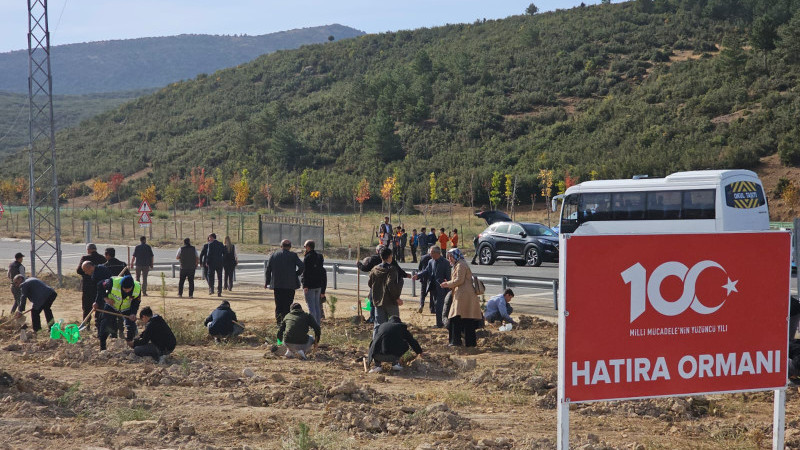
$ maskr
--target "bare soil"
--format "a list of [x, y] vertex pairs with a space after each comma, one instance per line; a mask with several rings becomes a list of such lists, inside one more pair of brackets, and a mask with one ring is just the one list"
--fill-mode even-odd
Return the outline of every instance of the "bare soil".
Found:
[[[355, 299], [339, 297], [336, 320], [324, 319], [322, 345], [305, 361], [283, 358], [281, 349], [271, 351], [275, 331], [272, 295], [262, 289], [245, 286], [224, 294], [248, 329], [241, 338], [217, 345], [206, 336], [201, 321], [220, 301], [207, 295], [202, 287], [195, 299], [152, 296], [142, 302], [163, 313], [179, 338], [179, 346], [164, 365], [134, 356], [121, 340], [111, 340], [108, 351], [100, 353], [97, 339], [86, 331], [77, 345], [49, 338], [49, 332], [30, 337], [16, 326], [0, 325], [0, 366], [9, 376], [0, 376], [0, 424], [5, 436], [0, 448], [351, 448], [483, 449], [526, 448], [554, 448], [556, 432], [556, 397], [557, 329], [554, 323], [532, 317], [521, 317], [521, 325], [508, 333], [492, 328], [479, 331], [479, 346], [474, 352], [447, 348], [446, 332], [432, 328], [433, 316], [417, 314], [410, 302], [400, 310], [426, 352], [420, 359], [407, 354], [402, 372], [365, 375], [360, 358], [366, 353], [371, 327], [351, 321]], [[768, 448], [771, 440], [772, 400], [771, 392], [572, 405], [571, 446], [584, 449], [715, 448]], [[800, 449], [800, 396], [794, 387], [787, 392], [787, 447]], [[56, 318], [74, 322], [80, 321], [80, 293], [62, 288], [55, 305]], [[1, 301], [10, 303], [8, 294]]]

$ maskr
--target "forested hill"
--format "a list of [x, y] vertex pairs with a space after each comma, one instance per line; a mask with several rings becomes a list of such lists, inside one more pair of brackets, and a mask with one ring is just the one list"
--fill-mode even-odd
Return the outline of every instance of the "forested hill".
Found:
[[[305, 200], [310, 191], [349, 202], [362, 176], [368, 179], [375, 200], [386, 177], [395, 173], [405, 202], [428, 200], [432, 172], [438, 198], [465, 201], [471, 191], [485, 204], [494, 179], [507, 174], [518, 178], [521, 200], [539, 192], [539, 170], [553, 170], [556, 181], [627, 177], [640, 173], [661, 176], [678, 170], [708, 168], [756, 168], [760, 157], [778, 152], [790, 164], [797, 162], [800, 149], [798, 78], [800, 53], [800, 17], [787, 1], [712, 0], [639, 0], [482, 22], [375, 35], [266, 55], [248, 64], [172, 85], [58, 134], [59, 170], [62, 181], [107, 176], [116, 169], [126, 174], [152, 166], [152, 176], [136, 183], [155, 182], [158, 192], [184, 192], [192, 190], [181, 182], [193, 167], [203, 167], [226, 190], [232, 177], [246, 169], [252, 200], [263, 205], [262, 194], [280, 201]], [[25, 173], [23, 167], [5, 165], [4, 172]], [[126, 188], [129, 194], [143, 187], [138, 184]]]
[[[54, 46], [50, 49], [55, 95], [115, 92], [161, 87], [173, 82], [192, 78], [201, 73], [212, 73], [218, 70], [247, 62], [263, 54], [278, 50], [295, 48], [308, 44], [327, 42], [330, 37], [337, 40], [363, 35], [361, 31], [345, 26], [334, 24], [279, 32], [256, 36], [187, 35], [104, 41]], [[27, 50], [0, 53], [0, 91], [20, 93], [27, 93]]]

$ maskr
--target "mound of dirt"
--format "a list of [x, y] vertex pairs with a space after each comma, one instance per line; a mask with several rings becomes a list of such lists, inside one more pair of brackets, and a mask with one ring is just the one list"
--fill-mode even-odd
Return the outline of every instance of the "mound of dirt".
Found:
[[472, 429], [473, 425], [472, 421], [451, 410], [445, 403], [434, 403], [420, 409], [406, 406], [392, 409], [379, 409], [365, 404], [359, 405], [340, 405], [326, 410], [322, 420], [330, 430], [345, 430], [352, 434], [386, 434], [395, 435], [440, 432], [460, 432]]

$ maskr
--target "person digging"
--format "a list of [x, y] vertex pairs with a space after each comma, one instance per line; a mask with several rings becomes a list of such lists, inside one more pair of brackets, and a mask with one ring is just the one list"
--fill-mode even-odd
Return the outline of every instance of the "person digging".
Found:
[[[98, 335], [101, 351], [106, 349], [106, 343], [108, 336], [112, 334], [115, 336], [120, 328], [119, 322], [120, 318], [114, 314], [121, 314], [125, 317], [122, 318], [126, 332], [125, 339], [130, 346], [137, 333], [136, 316], [140, 305], [142, 291], [140, 283], [135, 281], [129, 274], [123, 277], [112, 277], [98, 284], [98, 289], [102, 289], [104, 293], [104, 303], [99, 305], [99, 296], [92, 309], [102, 312], [101, 322], [98, 328]], [[104, 311], [112, 314], [102, 313]]]
[[[382, 372], [381, 363], [386, 362], [392, 364], [392, 370], [397, 371], [403, 370], [400, 361], [401, 357], [411, 348], [420, 358], [423, 352], [418, 342], [409, 331], [406, 324], [402, 323], [398, 316], [394, 315], [389, 318], [387, 322], [380, 325], [377, 329], [376, 334], [370, 345], [367, 357], [363, 359], [364, 370], [370, 373], [378, 373]], [[370, 369], [370, 365], [374, 362], [375, 366]]]

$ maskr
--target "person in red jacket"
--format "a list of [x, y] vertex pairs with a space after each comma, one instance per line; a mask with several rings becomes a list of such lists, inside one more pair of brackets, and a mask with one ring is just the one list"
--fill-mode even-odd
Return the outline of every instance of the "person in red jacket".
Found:
[[440, 233], [438, 239], [440, 248], [443, 252], [447, 250], [447, 245], [449, 241], [449, 238], [446, 232], [445, 233], [445, 228], [441, 228]]

